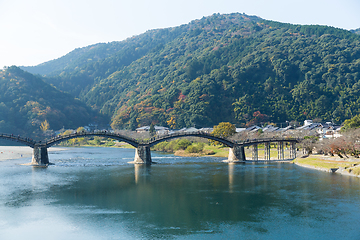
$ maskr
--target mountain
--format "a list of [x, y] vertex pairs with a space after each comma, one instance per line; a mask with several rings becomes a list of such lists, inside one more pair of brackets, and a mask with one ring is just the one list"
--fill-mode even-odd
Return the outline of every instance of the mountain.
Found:
[[357, 34], [360, 34], [360, 28], [353, 30], [350, 31]]
[[68, 92], [96, 110], [112, 118], [111, 125], [115, 128], [133, 128], [151, 123], [178, 128], [189, 126], [211, 126], [223, 121], [229, 121], [240, 125], [270, 122], [301, 121], [311, 118], [320, 118], [325, 121], [341, 122], [359, 113], [360, 107], [360, 36], [349, 31], [326, 26], [310, 25], [294, 25], [270, 21], [243, 14], [236, 13], [222, 15], [216, 14], [173, 28], [152, 30], [124, 41], [95, 45], [76, 50], [60, 58], [26, 70], [46, 74], [45, 81], [64, 91]]
[[0, 87], [1, 91], [0, 100], [0, 133], [18, 134], [34, 137], [39, 136], [41, 123], [47, 120], [51, 128], [56, 130], [63, 127], [68, 128], [75, 128], [86, 125], [95, 121], [104, 122], [103, 117], [97, 114], [83, 103], [75, 99], [69, 94], [61, 92], [45, 82], [40, 78], [35, 76], [16, 67], [12, 66], [3, 71], [0, 71]]

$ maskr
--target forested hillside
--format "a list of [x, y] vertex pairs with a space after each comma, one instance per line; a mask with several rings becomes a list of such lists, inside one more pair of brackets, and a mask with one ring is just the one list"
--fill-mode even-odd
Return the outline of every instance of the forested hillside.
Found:
[[19, 134], [35, 138], [34, 137], [41, 135], [40, 126], [45, 120], [50, 124], [50, 128], [57, 130], [63, 127], [68, 128], [74, 128], [86, 125], [94, 121], [101, 122], [106, 121], [101, 117], [97, 116], [97, 114], [79, 100], [75, 100], [71, 95], [61, 92], [43, 81], [43, 80], [14, 66], [8, 68], [4, 71], [0, 71], [0, 133]]
[[350, 31], [357, 34], [360, 34], [360, 28], [353, 30]]
[[[133, 128], [151, 123], [178, 128], [189, 126], [212, 126], [220, 122], [227, 121], [240, 125], [270, 122], [278, 123], [287, 121], [320, 118], [325, 121], [333, 121], [339, 123], [359, 113], [360, 105], [360, 36], [349, 31], [323, 26], [304, 26], [279, 23], [237, 13], [225, 15], [215, 14], [175, 28], [153, 30], [121, 42], [96, 45], [77, 50], [62, 58], [43, 64], [48, 66], [46, 81], [63, 90], [72, 94], [88, 105], [112, 118], [111, 123], [114, 128]], [[60, 63], [67, 58], [72, 58], [71, 62]], [[37, 68], [28, 68], [29, 72]]]

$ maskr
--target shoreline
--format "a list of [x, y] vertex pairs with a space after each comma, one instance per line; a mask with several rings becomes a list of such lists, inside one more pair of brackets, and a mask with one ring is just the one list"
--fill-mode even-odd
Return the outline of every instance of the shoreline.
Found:
[[[350, 176], [360, 178], [360, 174], [355, 174], [351, 172], [358, 172], [360, 161], [360, 160], [354, 159], [343, 159], [335, 157], [330, 157], [318, 155], [309, 155], [311, 156], [303, 157], [299, 157], [290, 162], [298, 166], [319, 171], [320, 171], [348, 176]], [[315, 166], [320, 163], [325, 165], [328, 164], [328, 166], [326, 167], [322, 166]], [[298, 161], [308, 161], [308, 163], [302, 163]]]

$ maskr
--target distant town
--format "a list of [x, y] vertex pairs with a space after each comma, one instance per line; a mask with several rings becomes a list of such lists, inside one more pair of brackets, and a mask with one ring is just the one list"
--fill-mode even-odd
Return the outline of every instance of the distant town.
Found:
[[[319, 139], [328, 139], [337, 138], [342, 136], [340, 132], [342, 126], [328, 122], [322, 123], [311, 120], [305, 120], [302, 126], [299, 127], [289, 124], [285, 127], [279, 127], [272, 125], [261, 126], [255, 125], [245, 128], [236, 128], [236, 134], [251, 134], [260, 133], [265, 135], [288, 136], [294, 137], [295, 136], [303, 136], [301, 135], [314, 136], [319, 137]], [[179, 133], [194, 133], [199, 132], [208, 133], [212, 133], [214, 129], [212, 127], [202, 128], [198, 128], [194, 127], [178, 129], [171, 129], [167, 127], [154, 125], [154, 133], [158, 136], [165, 135], [169, 135]], [[87, 132], [101, 132], [99, 131], [119, 132], [119, 130], [105, 129], [98, 129], [98, 126], [95, 124], [89, 124], [88, 126], [84, 126], [83, 130]], [[151, 126], [143, 126], [135, 129], [134, 133], [139, 134], [144, 134], [148, 135], [150, 130]], [[59, 135], [67, 131], [68, 133], [78, 131], [71, 129], [62, 129], [55, 132], [55, 135]], [[125, 131], [130, 132], [132, 131], [122, 130]]]

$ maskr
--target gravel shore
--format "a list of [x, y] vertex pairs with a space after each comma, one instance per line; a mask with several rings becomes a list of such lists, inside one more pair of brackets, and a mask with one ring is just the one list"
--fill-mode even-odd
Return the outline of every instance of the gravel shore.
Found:
[[25, 146], [0, 146], [0, 161], [2, 161], [12, 159], [27, 158], [32, 156], [33, 149], [29, 147]]

